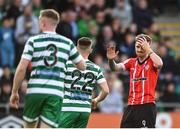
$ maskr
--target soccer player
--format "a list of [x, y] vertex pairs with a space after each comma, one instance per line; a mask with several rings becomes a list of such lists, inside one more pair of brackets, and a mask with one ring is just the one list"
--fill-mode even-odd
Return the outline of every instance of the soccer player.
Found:
[[[78, 40], [77, 45], [78, 50], [83, 57], [86, 61], [86, 69], [85, 71], [81, 71], [76, 68], [72, 62], [73, 61], [68, 61], [66, 64], [67, 69], [66, 73], [65, 82], [65, 95], [63, 101], [61, 113], [61, 115], [59, 115], [59, 127], [64, 128], [86, 128], [89, 118], [91, 110], [91, 105], [94, 109], [96, 108], [98, 103], [104, 99], [107, 95], [109, 91], [109, 89], [107, 83], [101, 70], [99, 66], [88, 60], [88, 56], [92, 51], [92, 42], [89, 38], [85, 37], [83, 37]], [[101, 90], [100, 94], [96, 97], [97, 98], [92, 99], [92, 93], [94, 89], [97, 86], [99, 86]]]
[[86, 66], [84, 60], [77, 50], [75, 46], [71, 40], [60, 35], [56, 34], [55, 30], [57, 25], [59, 22], [59, 15], [56, 11], [51, 9], [49, 9], [40, 11], [39, 23], [42, 33], [35, 36], [30, 37], [25, 46], [20, 62], [18, 66], [15, 74], [11, 97], [10, 102], [12, 106], [18, 108], [19, 99], [18, 90], [24, 78], [25, 74], [27, 68], [29, 63], [32, 62], [32, 69], [30, 79], [28, 85], [27, 94], [25, 100], [25, 105], [23, 114], [23, 118], [25, 121], [24, 127], [27, 128], [37, 127], [38, 119], [41, 118], [41, 127], [57, 127], [58, 124], [56, 122], [57, 115], [61, 107], [64, 87], [65, 67], [67, 60], [70, 59], [75, 65], [78, 69], [85, 70]]
[[121, 128], [140, 128], [142, 127], [155, 128], [156, 115], [155, 98], [155, 90], [159, 72], [161, 68], [163, 65], [163, 63], [160, 57], [151, 49], [150, 45], [152, 41], [152, 40], [149, 36], [144, 34], [141, 34], [136, 37], [135, 44], [135, 49], [137, 57], [138, 58], [132, 58], [128, 59], [121, 63], [116, 64], [114, 60], [113, 59], [117, 56], [118, 52], [115, 51], [115, 46], [109, 46], [107, 49], [107, 56], [111, 70], [116, 71], [126, 70], [129, 71], [130, 75], [130, 84], [129, 82], [130, 87], [128, 101], [128, 105], [124, 112], [121, 123]]

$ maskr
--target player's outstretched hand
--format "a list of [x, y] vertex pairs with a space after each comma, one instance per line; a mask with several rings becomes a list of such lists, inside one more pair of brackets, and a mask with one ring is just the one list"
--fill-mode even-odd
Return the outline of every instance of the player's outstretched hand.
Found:
[[12, 93], [10, 99], [10, 106], [14, 108], [18, 109], [19, 101], [19, 94], [17, 93]]
[[97, 105], [98, 103], [96, 99], [93, 99], [92, 102], [92, 109], [96, 109], [97, 107]]
[[116, 58], [117, 54], [118, 56], [119, 51], [116, 51], [116, 47], [111, 45], [110, 45], [108, 46], [107, 47], [107, 58], [110, 60]]

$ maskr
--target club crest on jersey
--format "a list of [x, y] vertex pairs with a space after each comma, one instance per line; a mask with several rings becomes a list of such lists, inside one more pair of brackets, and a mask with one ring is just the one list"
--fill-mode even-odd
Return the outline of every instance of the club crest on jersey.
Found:
[[149, 65], [148, 63], [145, 67], [146, 70], [148, 70], [150, 66]]

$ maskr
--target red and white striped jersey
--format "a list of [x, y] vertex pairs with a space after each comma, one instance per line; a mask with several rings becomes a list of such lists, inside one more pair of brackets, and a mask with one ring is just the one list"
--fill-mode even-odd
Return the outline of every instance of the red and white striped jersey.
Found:
[[130, 87], [128, 101], [128, 105], [137, 105], [141, 104], [150, 103], [152, 102], [155, 103], [155, 90], [158, 77], [159, 71], [154, 65], [151, 59], [148, 57], [144, 62], [140, 63], [138, 59], [139, 58], [131, 58], [126, 60], [122, 63], [121, 63], [124, 69], [125, 70], [129, 71], [130, 75]]

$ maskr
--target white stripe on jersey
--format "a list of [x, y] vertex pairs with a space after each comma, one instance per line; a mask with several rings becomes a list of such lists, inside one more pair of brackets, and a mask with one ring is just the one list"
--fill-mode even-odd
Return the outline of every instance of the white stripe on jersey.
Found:
[[62, 110], [60, 111], [69, 111], [82, 112], [91, 112], [91, 108], [87, 108], [77, 107], [62, 107]]
[[79, 100], [73, 100], [67, 99], [63, 99], [63, 103], [68, 103], [81, 104], [92, 104], [88, 101], [87, 101], [81, 100], [83, 101]]
[[[45, 66], [44, 65], [44, 60], [39, 60], [41, 61], [33, 62], [32, 63], [33, 67], [37, 67], [41, 65]], [[55, 65], [56, 66], [62, 66], [59, 68], [65, 68], [65, 63], [64, 63], [57, 61]], [[47, 62], [51, 63], [55, 61], [54, 60], [50, 61]]]
[[43, 88], [28, 88], [27, 90], [27, 94], [31, 94], [35, 93], [42, 94], [49, 94], [56, 95], [62, 97], [64, 96], [63, 91], [55, 90], [57, 89]]
[[71, 50], [70, 55], [74, 55], [77, 51], [75, 47]]
[[65, 90], [64, 92], [64, 96], [65, 95], [71, 96], [71, 92], [69, 92]]
[[[36, 44], [36, 42], [32, 45], [34, 45], [34, 48], [47, 47], [49, 43], [50, 44], [53, 44], [57, 47], [60, 48], [62, 48], [62, 45], [64, 49], [69, 50], [70, 50], [70, 45], [64, 43], [53, 41], [45, 41], [43, 42], [37, 42]], [[52, 43], [52, 42], [53, 42], [54, 43]]]
[[134, 104], [135, 94], [135, 90], [134, 92], [135, 88], [134, 90], [134, 84], [135, 82], [133, 80], [135, 77], [136, 72], [136, 68], [138, 61], [136, 59], [135, 67], [132, 80], [133, 86], [132, 84], [133, 97], [132, 100], [132, 105]]
[[[53, 52], [47, 50], [46, 51], [42, 51], [36, 52], [33, 53], [33, 57], [41, 57], [44, 56], [42, 57], [51, 56], [49, 55]], [[59, 57], [60, 57], [65, 59], [69, 57], [69, 55], [63, 52], [57, 51], [56, 56]]]
[[[142, 80], [142, 94], [141, 105], [143, 103], [144, 99], [144, 81], [146, 80]], [[142, 74], [142, 78], [144, 78], [144, 70], [143, 68]]]
[[32, 58], [33, 57], [27, 54], [23, 54], [21, 57], [21, 58], [31, 61]]
[[[91, 72], [96, 75], [97, 75], [97, 72], [90, 70], [84, 70], [86, 71], [81, 71], [81, 73], [84, 73]], [[68, 71], [72, 71], [77, 70], [76, 67], [68, 67]]]
[[[144, 98], [144, 91], [145, 93], [144, 88], [145, 88], [144, 85], [145, 87], [145, 82], [144, 81], [146, 80], [142, 80], [142, 95], [141, 104], [143, 104]], [[142, 78], [144, 78], [144, 70], [147, 63], [147, 61], [146, 61], [143, 68], [142, 74]]]
[[30, 79], [28, 84], [40, 84], [53, 85], [61, 87], [64, 87], [64, 83], [59, 81], [54, 80], [50, 80], [49, 78], [49, 80], [45, 79]]
[[[65, 87], [71, 89], [71, 84], [67, 83], [65, 83]], [[86, 90], [87, 89], [93, 90], [94, 88], [95, 87], [86, 86]], [[81, 90], [82, 86], [81, 85], [75, 84], [74, 85], [75, 87], [79, 87]], [[67, 80], [67, 75], [66, 78]], [[85, 83], [84, 80], [83, 82]]]
[[75, 64], [81, 61], [82, 60], [84, 60], [82, 56], [80, 55], [74, 59], [72, 59], [73, 63], [75, 63]]
[[105, 78], [101, 78], [103, 79], [100, 79], [96, 82], [99, 84], [105, 82], [106, 82]]
[[[29, 44], [27, 41], [28, 44], [25, 45], [28, 45], [24, 47], [28, 47], [29, 52], [30, 51], [33, 51], [35, 49], [30, 45]], [[31, 42], [32, 42], [32, 41], [31, 40]]]

